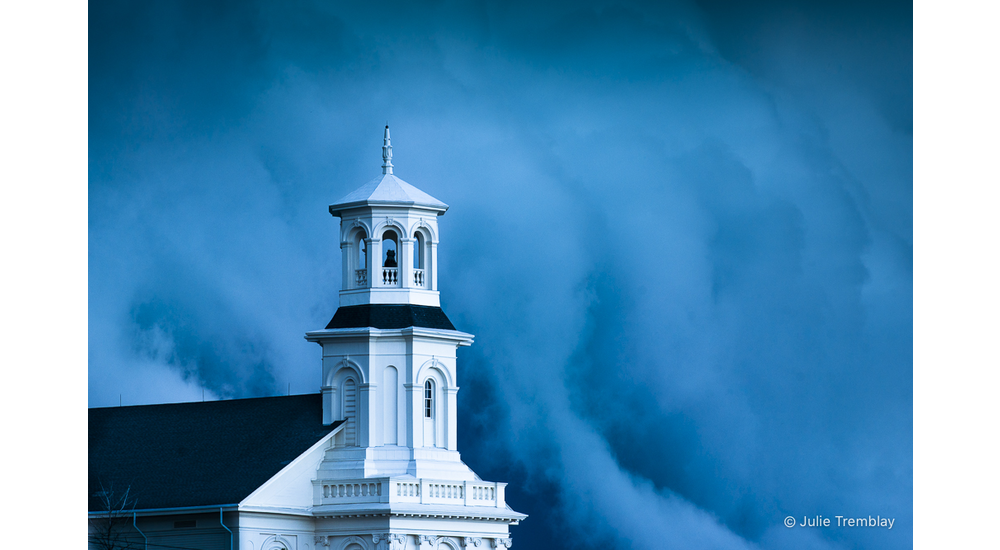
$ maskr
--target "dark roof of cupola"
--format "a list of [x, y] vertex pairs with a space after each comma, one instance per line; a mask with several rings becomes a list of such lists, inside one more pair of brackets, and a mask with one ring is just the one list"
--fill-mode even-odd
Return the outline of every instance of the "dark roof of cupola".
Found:
[[399, 329], [413, 327], [449, 330], [455, 330], [454, 326], [440, 307], [405, 304], [365, 304], [338, 308], [326, 329], [355, 328]]
[[135, 499], [137, 510], [237, 504], [340, 424], [323, 425], [321, 394], [201, 402], [89, 409], [89, 470], [88, 481], [89, 511], [102, 511], [98, 492], [113, 486], [116, 493], [128, 488]]

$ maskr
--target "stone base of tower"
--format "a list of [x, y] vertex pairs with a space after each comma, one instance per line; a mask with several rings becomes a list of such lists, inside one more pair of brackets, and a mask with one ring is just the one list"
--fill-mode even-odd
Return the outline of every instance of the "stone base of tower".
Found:
[[355, 447], [327, 449], [323, 461], [318, 468], [318, 475], [326, 479], [348, 479], [406, 475], [415, 478], [435, 478], [453, 480], [479, 480], [478, 476], [466, 465], [461, 461], [459, 452], [446, 449], [432, 448], [414, 448], [398, 446], [381, 446], [379, 447]]
[[331, 548], [358, 550], [366, 549], [380, 550], [407, 549], [462, 550], [468, 548], [509, 548], [511, 544], [508, 527], [527, 517], [510, 509], [504, 501], [504, 483], [428, 479], [409, 476], [396, 476], [355, 479], [322, 479], [314, 481], [314, 505], [311, 512], [316, 519], [317, 550], [327, 545]]

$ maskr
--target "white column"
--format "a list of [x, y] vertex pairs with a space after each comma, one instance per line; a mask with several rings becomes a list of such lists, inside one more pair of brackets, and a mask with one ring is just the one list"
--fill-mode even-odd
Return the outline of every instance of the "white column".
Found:
[[410, 288], [414, 286], [413, 281], [413, 239], [408, 239], [400, 238], [398, 251], [400, 258], [398, 263], [399, 267], [399, 276], [401, 280], [401, 288]]
[[444, 445], [448, 450], [457, 450], [457, 393], [459, 388], [447, 388], [445, 393], [446, 409], [445, 417], [446, 426], [446, 430]]
[[437, 242], [433, 242], [429, 244], [430, 250], [430, 260], [426, 265], [430, 271], [429, 275], [425, 270], [425, 277], [427, 278], [429, 286], [428, 290], [438, 290], [437, 281], [438, 264], [437, 249]]
[[[339, 366], [343, 358], [339, 356], [326, 356], [327, 346], [331, 344], [328, 341], [324, 346], [323, 368], [322, 369], [323, 374], [324, 416], [324, 423], [328, 413], [331, 423], [343, 419], [343, 410], [338, 395], [337, 388], [333, 385], [327, 386], [327, 384], [331, 384], [333, 377]], [[324, 399], [329, 395], [329, 403]], [[324, 391], [329, 387], [329, 392]]]
[[322, 393], [323, 419], [323, 424], [327, 425], [331, 424], [335, 421], [334, 416], [334, 401], [336, 393], [335, 388], [328, 386], [322, 386]]
[[368, 241], [368, 256], [367, 260], [369, 265], [368, 269], [369, 285], [370, 288], [378, 288], [382, 286], [382, 240], [372, 239]]
[[[369, 442], [368, 446], [380, 446], [384, 444], [384, 405], [382, 392], [378, 390], [379, 385], [372, 381], [369, 385], [368, 397], [370, 401], [368, 410], [369, 412]], [[368, 375], [372, 376], [372, 371], [370, 370]], [[381, 365], [377, 370], [381, 371]], [[371, 369], [371, 363], [368, 368]], [[373, 376], [372, 380], [376, 380]]]
[[412, 383], [404, 385], [406, 396], [407, 421], [406, 422], [406, 446], [412, 448], [422, 446], [423, 431], [422, 420], [422, 387]]
[[357, 262], [351, 260], [351, 254], [353, 250], [352, 244], [348, 242], [341, 242], [340, 246], [342, 251], [342, 290], [347, 290], [355, 287], [355, 275], [353, 271], [353, 267]]
[[383, 388], [380, 394], [382, 403], [381, 409], [382, 413], [381, 417], [383, 438], [380, 444], [385, 445], [391, 444], [396, 446], [399, 442], [399, 427], [398, 420], [399, 416], [398, 395], [398, 370], [393, 366], [387, 366], [382, 370]]
[[360, 447], [367, 447], [372, 445], [372, 410], [373, 394], [375, 394], [378, 386], [374, 384], [362, 384], [358, 383], [357, 429], [357, 445]]

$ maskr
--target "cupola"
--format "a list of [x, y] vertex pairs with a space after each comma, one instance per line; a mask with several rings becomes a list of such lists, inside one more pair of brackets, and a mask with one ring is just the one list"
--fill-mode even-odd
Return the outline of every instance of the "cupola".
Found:
[[340, 219], [340, 243], [343, 260], [342, 288], [340, 294], [340, 307], [368, 304], [403, 304], [440, 307], [437, 279], [438, 216], [444, 214], [449, 206], [393, 175], [392, 149], [388, 124], [384, 132], [382, 174], [330, 205], [329, 212]]

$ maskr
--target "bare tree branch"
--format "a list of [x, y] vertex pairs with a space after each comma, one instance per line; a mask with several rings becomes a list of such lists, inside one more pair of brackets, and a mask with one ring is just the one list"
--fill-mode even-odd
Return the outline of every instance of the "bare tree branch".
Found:
[[93, 550], [128, 550], [142, 548], [130, 537], [134, 537], [132, 526], [132, 519], [136, 501], [129, 485], [123, 492], [117, 492], [112, 483], [105, 487], [102, 481], [100, 490], [94, 495], [101, 500], [101, 511], [100, 515], [91, 516], [89, 520], [88, 545]]

